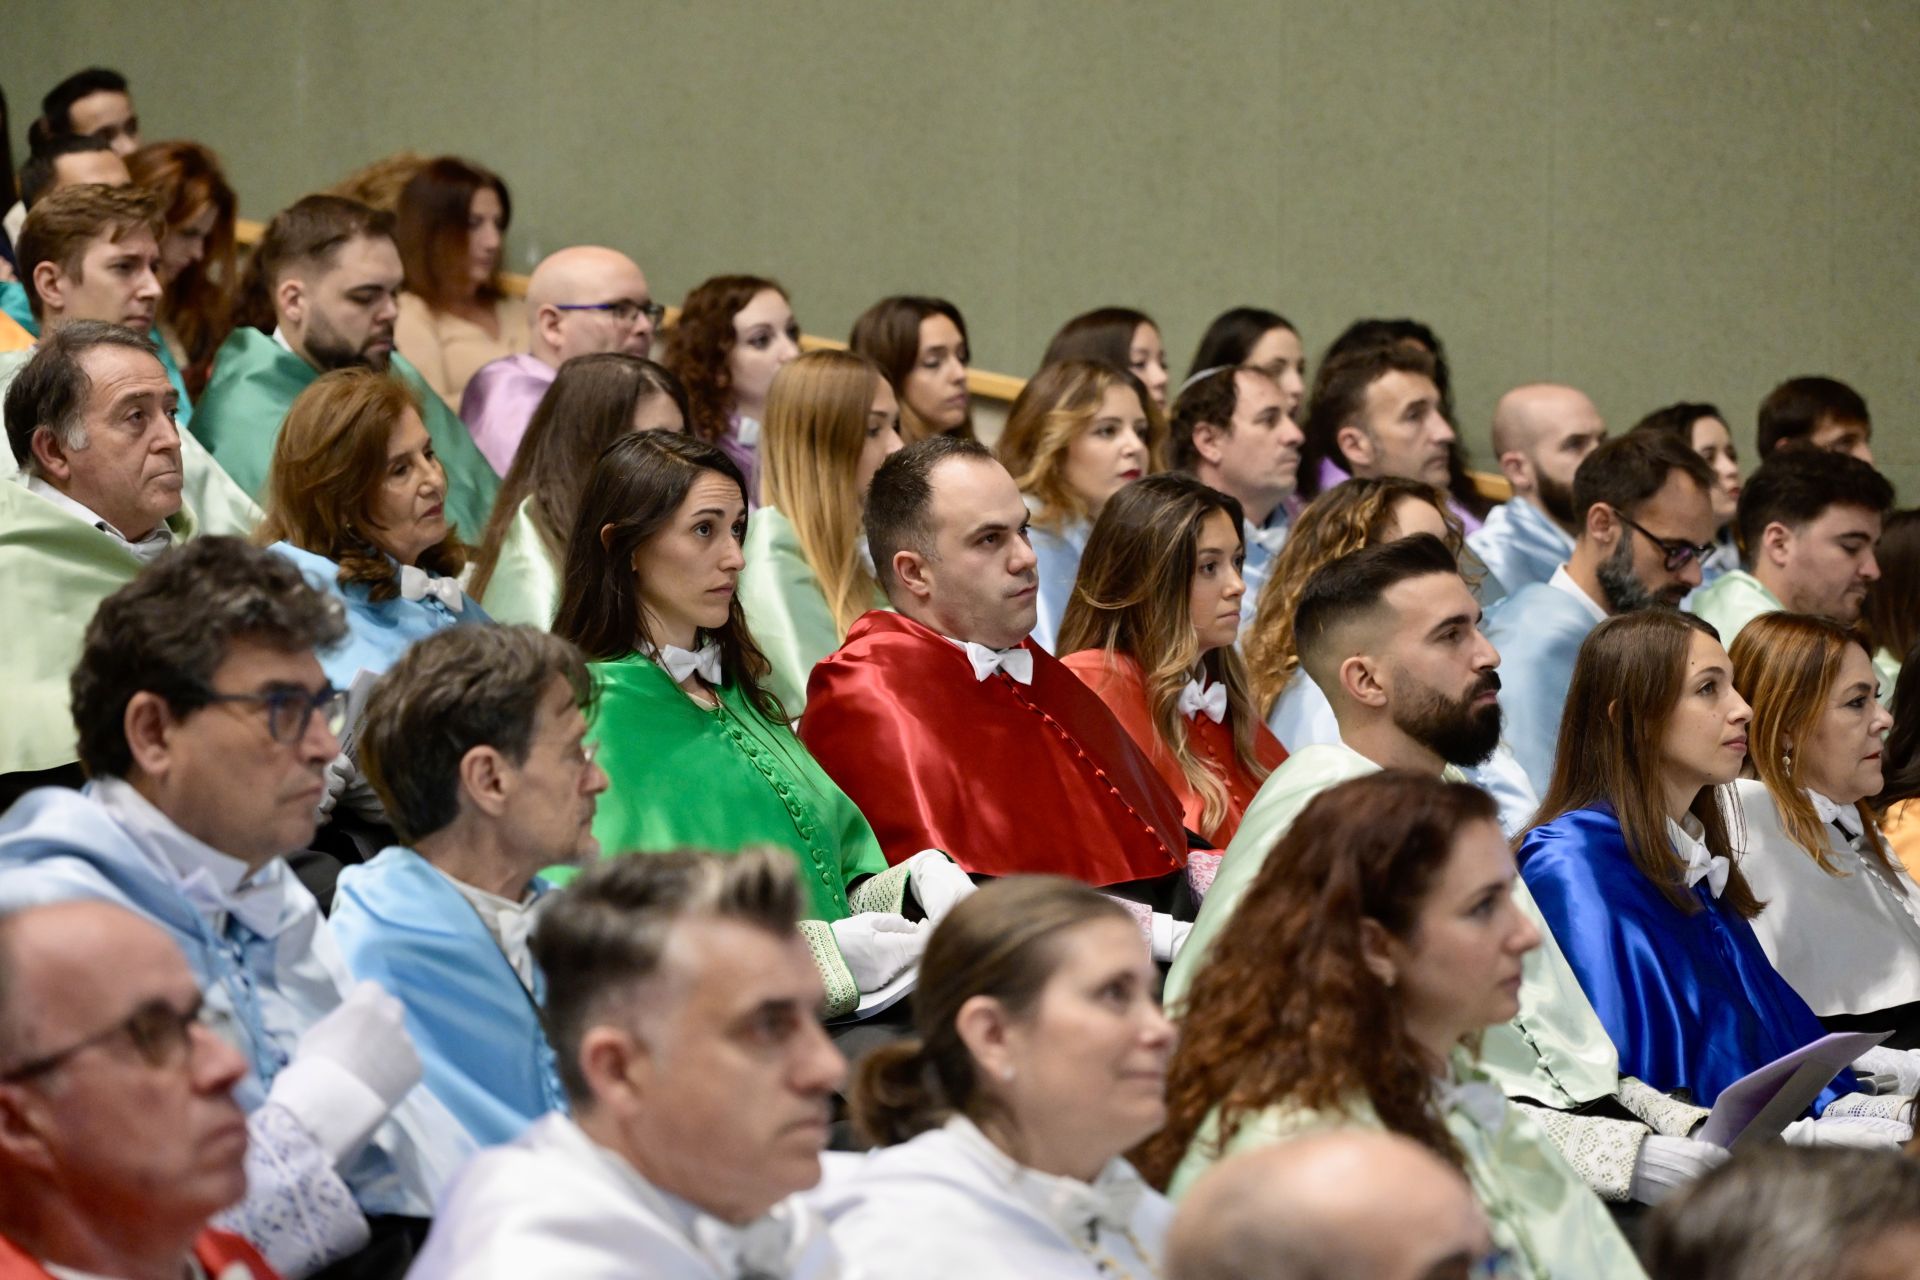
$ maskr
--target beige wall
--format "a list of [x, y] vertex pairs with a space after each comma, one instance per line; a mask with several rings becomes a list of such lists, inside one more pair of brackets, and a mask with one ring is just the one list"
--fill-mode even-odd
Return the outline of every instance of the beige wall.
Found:
[[1920, 7], [1906, 1], [1809, 3], [1784, 0], [1432, 0], [1343, 4], [1016, 0], [803, 3], [391, 0], [21, 0], [7, 11], [0, 66], [20, 134], [40, 92], [65, 72], [96, 60], [131, 75], [148, 137], [196, 136], [222, 151], [248, 214], [259, 216], [369, 158], [402, 147], [465, 152], [501, 170], [516, 196], [511, 266], [572, 241], [603, 240], [634, 252], [668, 301], [711, 273], [743, 270], [780, 276], [809, 330], [842, 336], [862, 306], [891, 291], [950, 295], [968, 314], [981, 366], [1024, 375], [1059, 321], [1094, 304], [1137, 304], [1160, 317], [1179, 378], [1208, 317], [1228, 305], [1257, 302], [1290, 314], [1315, 351], [1357, 314], [1414, 314], [1436, 325], [1453, 353], [1465, 434], [1481, 455], [1491, 402], [1509, 384], [1548, 377], [1586, 387], [1615, 427], [1681, 396], [1720, 401], [1749, 445], [1754, 404], [1780, 376], [1829, 371], [1860, 386], [1877, 412], [1880, 455], [1911, 500], [1920, 490], [1920, 441], [1908, 421], [1920, 382], [1912, 309], [1920, 286]]

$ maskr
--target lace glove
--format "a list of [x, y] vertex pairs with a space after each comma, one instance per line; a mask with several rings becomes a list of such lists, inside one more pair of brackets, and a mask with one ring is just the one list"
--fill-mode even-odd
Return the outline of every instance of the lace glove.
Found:
[[1154, 961], [1171, 964], [1184, 945], [1193, 928], [1192, 922], [1178, 921], [1166, 913], [1154, 912], [1151, 919], [1150, 944]]
[[936, 924], [959, 902], [976, 891], [977, 887], [968, 875], [938, 849], [925, 849], [908, 859], [909, 887], [929, 923]]
[[1781, 1135], [1791, 1145], [1848, 1147], [1872, 1149], [1897, 1150], [1911, 1137], [1911, 1127], [1899, 1121], [1862, 1117], [1799, 1119], [1788, 1125]]
[[832, 921], [830, 925], [835, 943], [860, 991], [865, 994], [875, 991], [918, 962], [932, 928], [928, 923], [911, 921], [899, 914], [867, 912]]
[[1893, 1078], [1896, 1087], [1880, 1090], [1910, 1096], [1920, 1091], [1920, 1052], [1909, 1050], [1894, 1050], [1876, 1046], [1861, 1056], [1853, 1065], [1855, 1071], [1869, 1076]]
[[1634, 1166], [1629, 1193], [1633, 1200], [1648, 1205], [1657, 1204], [1729, 1158], [1730, 1152], [1720, 1146], [1687, 1138], [1650, 1134], [1643, 1143]]
[[292, 1062], [275, 1077], [268, 1100], [286, 1108], [337, 1165], [358, 1150], [397, 1103], [422, 1077], [422, 1065], [405, 1026], [403, 1006], [373, 981], [359, 983], [338, 1006], [301, 1035]]

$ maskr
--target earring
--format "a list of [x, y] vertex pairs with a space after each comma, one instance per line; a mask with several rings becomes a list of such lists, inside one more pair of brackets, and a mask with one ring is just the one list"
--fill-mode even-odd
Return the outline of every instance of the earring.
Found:
[[1015, 1068], [1011, 1065], [1007, 1065], [1001, 1069], [999, 1074], [1002, 1081], [1006, 1083], [1012, 1082], [1015, 1077]]

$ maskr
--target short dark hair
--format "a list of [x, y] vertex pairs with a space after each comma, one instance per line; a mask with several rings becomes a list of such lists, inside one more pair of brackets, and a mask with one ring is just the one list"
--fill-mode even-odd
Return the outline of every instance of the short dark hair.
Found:
[[1431, 349], [1411, 339], [1403, 338], [1328, 353], [1315, 378], [1301, 425], [1304, 438], [1298, 483], [1301, 496], [1311, 498], [1320, 492], [1319, 470], [1321, 461], [1331, 461], [1343, 473], [1351, 471], [1338, 446], [1338, 433], [1364, 410], [1368, 388], [1393, 371], [1426, 377], [1439, 387], [1437, 363]]
[[994, 454], [985, 446], [969, 438], [942, 435], [920, 440], [895, 452], [877, 469], [868, 489], [864, 523], [878, 581], [890, 593], [895, 584], [892, 562], [896, 553], [904, 548], [929, 557], [932, 553], [931, 507], [933, 494], [931, 474], [944, 461], [955, 458], [994, 462]]
[[1228, 430], [1238, 402], [1237, 378], [1242, 366], [1235, 364], [1214, 369], [1182, 388], [1173, 406], [1169, 431], [1172, 470], [1191, 472], [1201, 459], [1193, 442], [1195, 428], [1204, 423]]
[[96, 93], [107, 92], [129, 94], [129, 86], [125, 76], [110, 68], [92, 67], [72, 74], [55, 85], [42, 99], [42, 115], [49, 136], [72, 134], [71, 107], [79, 101]]
[[1894, 487], [1874, 467], [1852, 456], [1823, 450], [1787, 449], [1768, 457], [1749, 479], [1738, 501], [1735, 524], [1743, 558], [1749, 565], [1767, 527], [1776, 522], [1793, 529], [1803, 528], [1833, 506], [1851, 506], [1883, 515], [1894, 506]]
[[84, 447], [85, 436], [83, 415], [93, 387], [81, 358], [95, 347], [114, 346], [141, 351], [159, 360], [158, 348], [144, 336], [118, 325], [99, 321], [76, 321], [61, 325], [44, 335], [5, 393], [4, 414], [6, 437], [13, 456], [22, 471], [33, 470], [32, 439], [36, 428], [46, 425], [68, 449]]
[[1658, 493], [1675, 470], [1691, 478], [1704, 492], [1711, 493], [1715, 483], [1711, 468], [1689, 445], [1670, 433], [1648, 431], [1629, 433], [1602, 443], [1587, 456], [1576, 470], [1572, 486], [1575, 526], [1583, 528], [1586, 516], [1593, 506], [1602, 503], [1631, 518], [1641, 505]]
[[92, 135], [61, 134], [33, 149], [19, 171], [20, 198], [24, 207], [29, 210], [52, 189], [57, 176], [57, 160], [69, 155], [112, 151], [109, 142]]
[[1363, 548], [1324, 565], [1309, 577], [1302, 591], [1294, 616], [1295, 641], [1304, 661], [1313, 662], [1333, 634], [1350, 621], [1377, 608], [1387, 590], [1406, 580], [1440, 574], [1459, 576], [1458, 560], [1444, 542], [1430, 534], [1419, 534]]
[[1783, 382], [1770, 391], [1760, 404], [1757, 416], [1757, 453], [1764, 460], [1778, 448], [1807, 440], [1823, 422], [1858, 423], [1871, 427], [1871, 418], [1864, 398], [1844, 382], [1825, 376], [1800, 376]]
[[591, 1028], [631, 1002], [634, 987], [657, 973], [675, 923], [699, 916], [737, 920], [785, 938], [796, 931], [804, 897], [794, 859], [783, 850], [757, 849], [726, 857], [687, 851], [624, 854], [602, 861], [553, 898], [536, 927], [529, 946], [547, 984], [543, 1020], [563, 1085], [576, 1113], [595, 1101], [579, 1064], [581, 1042]]
[[177, 716], [206, 706], [213, 676], [235, 642], [244, 640], [291, 652], [328, 648], [347, 636], [343, 608], [331, 596], [311, 585], [289, 558], [236, 538], [204, 536], [162, 553], [130, 583], [104, 599], [89, 622], [70, 685], [80, 764], [90, 777], [123, 776], [133, 763], [124, 733], [125, 710], [136, 692], [158, 694]]
[[539, 708], [554, 677], [565, 680], [582, 711], [590, 705], [593, 685], [584, 658], [570, 642], [531, 626], [464, 626], [440, 631], [414, 644], [378, 679], [369, 698], [359, 738], [359, 762], [401, 840], [411, 844], [448, 826], [459, 813], [461, 760], [475, 747], [492, 746], [517, 765], [526, 761]]

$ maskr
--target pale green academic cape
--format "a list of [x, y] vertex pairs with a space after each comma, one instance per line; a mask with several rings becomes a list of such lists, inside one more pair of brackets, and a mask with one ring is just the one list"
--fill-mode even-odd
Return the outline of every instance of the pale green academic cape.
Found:
[[[1507, 1102], [1460, 1051], [1451, 1062], [1460, 1100], [1446, 1107], [1445, 1125], [1464, 1156], [1466, 1174], [1490, 1222], [1495, 1243], [1510, 1254], [1520, 1276], [1543, 1280], [1644, 1280], [1644, 1272], [1602, 1201], [1588, 1188], [1529, 1113]], [[1223, 1152], [1215, 1153], [1215, 1117], [1209, 1117], [1170, 1180], [1169, 1195], [1177, 1200], [1217, 1159], [1313, 1133], [1349, 1128], [1381, 1129], [1381, 1121], [1365, 1099], [1356, 1099], [1350, 1107], [1332, 1112], [1280, 1105], [1244, 1119]]]
[[[133, 579], [144, 565], [124, 544], [29, 490], [18, 478], [0, 481], [0, 610], [11, 622], [0, 655], [0, 773], [44, 770], [70, 764], [77, 759], [76, 734], [70, 712], [70, 677], [80, 655], [85, 630], [100, 602]], [[177, 543], [195, 535], [197, 524], [189, 504], [167, 522]]]
[[[263, 497], [280, 424], [297, 396], [320, 375], [316, 369], [268, 335], [244, 325], [234, 330], [216, 353], [212, 375], [193, 416], [191, 430], [236, 481], [258, 501]], [[391, 359], [390, 370], [410, 387], [447, 478], [446, 515], [462, 537], [478, 538], [483, 532], [500, 481], [456, 415], [397, 352]]]
[[500, 552], [481, 599], [481, 604], [496, 623], [530, 625], [544, 630], [550, 628], [558, 609], [561, 587], [561, 567], [553, 561], [535, 523], [536, 503], [531, 495], [522, 501], [502, 541]]
[[1882, 706], [1891, 708], [1892, 699], [1903, 664], [1903, 655], [1897, 655], [1882, 645], [1874, 653], [1872, 661], [1879, 684], [1879, 700]]
[[[797, 719], [804, 709], [808, 679], [815, 664], [839, 648], [842, 638], [816, 574], [807, 563], [792, 522], [773, 506], [763, 506], [750, 515], [743, 551], [745, 565], [738, 583], [740, 601], [752, 635], [773, 666], [770, 684], [790, 716]], [[876, 589], [871, 606], [876, 609], [890, 608], [885, 596]]]
[[1784, 609], [1782, 602], [1754, 576], [1745, 570], [1734, 570], [1724, 574], [1693, 594], [1690, 607], [1694, 614], [1715, 627], [1723, 644], [1730, 649], [1741, 629], [1756, 616]]

